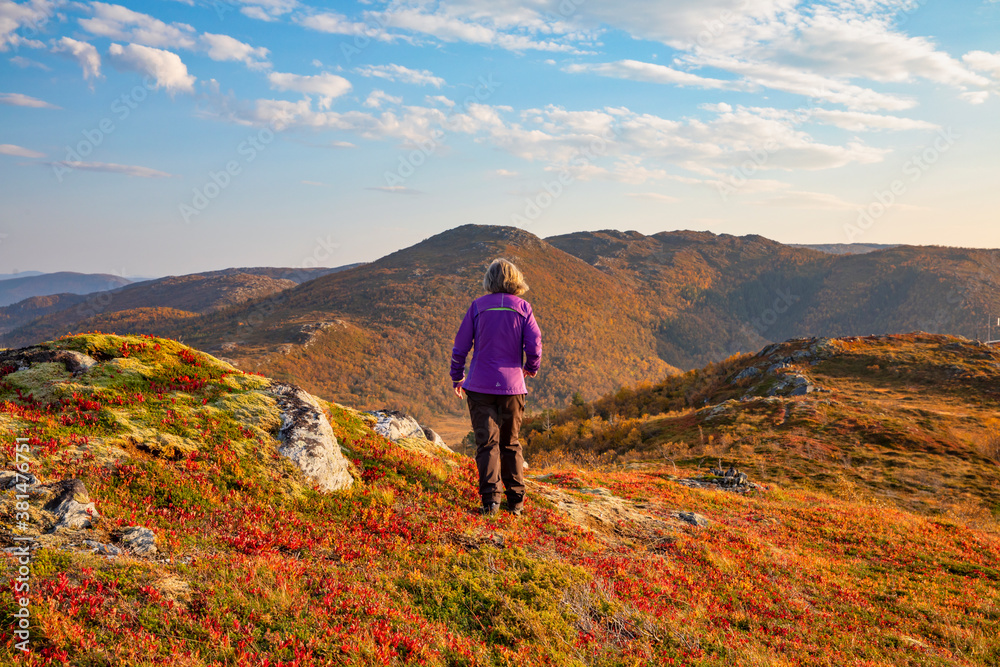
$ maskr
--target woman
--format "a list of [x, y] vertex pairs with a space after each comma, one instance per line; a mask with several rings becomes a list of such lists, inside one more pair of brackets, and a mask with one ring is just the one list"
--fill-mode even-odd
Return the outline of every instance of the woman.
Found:
[[[466, 314], [456, 335], [452, 354], [451, 373], [455, 394], [467, 400], [477, 448], [476, 455], [483, 514], [495, 514], [499, 509], [504, 487], [509, 511], [516, 515], [522, 514], [525, 489], [522, 451], [518, 436], [524, 408], [526, 391], [525, 378], [535, 376], [539, 368], [541, 353], [541, 334], [529, 303], [519, 296], [529, 291], [522, 274], [515, 265], [504, 259], [495, 259], [485, 273], [483, 285], [487, 294], [473, 301]], [[468, 376], [464, 373], [466, 357], [474, 345], [473, 355]]]

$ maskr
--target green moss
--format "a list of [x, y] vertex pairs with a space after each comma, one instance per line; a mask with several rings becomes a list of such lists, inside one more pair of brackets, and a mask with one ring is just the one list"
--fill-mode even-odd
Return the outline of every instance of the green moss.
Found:
[[211, 402], [212, 406], [227, 413], [239, 422], [256, 427], [265, 433], [274, 433], [281, 427], [281, 411], [273, 397], [258, 391], [248, 391], [244, 393], [235, 393], [225, 394]]
[[5, 379], [13, 388], [18, 389], [25, 395], [32, 394], [34, 398], [43, 402], [50, 402], [72, 394], [67, 385], [73, 375], [67, 371], [64, 364], [57, 362], [37, 364], [27, 369], [8, 374]]

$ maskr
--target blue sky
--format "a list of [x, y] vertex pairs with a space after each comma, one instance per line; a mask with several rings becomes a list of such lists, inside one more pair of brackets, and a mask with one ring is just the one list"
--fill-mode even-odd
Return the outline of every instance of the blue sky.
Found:
[[1000, 247], [996, 157], [1000, 152], [1000, 3], [987, 1], [874, 0], [811, 2], [788, 0], [491, 0], [307, 3], [296, 0], [167, 0], [118, 4], [36, 0], [18, 3], [0, 0], [0, 270], [70, 270], [152, 276], [239, 266], [330, 266], [370, 260], [462, 223], [515, 224], [543, 237], [585, 229], [702, 230], [740, 235], [759, 234], [788, 243], [902, 243]]

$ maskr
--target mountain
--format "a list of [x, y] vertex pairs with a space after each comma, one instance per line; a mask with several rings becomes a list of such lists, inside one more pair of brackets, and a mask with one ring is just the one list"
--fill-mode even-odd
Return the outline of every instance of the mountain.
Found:
[[[315, 394], [368, 409], [397, 408], [446, 425], [441, 430], [452, 439], [469, 431], [463, 403], [452, 396], [447, 372], [453, 335], [470, 301], [481, 293], [481, 274], [493, 257], [506, 256], [519, 263], [533, 289], [528, 293], [542, 327], [545, 350], [542, 373], [529, 383], [529, 411], [563, 406], [579, 391], [585, 400], [639, 381], [658, 381], [676, 369], [692, 369], [781, 340], [801, 336], [839, 336], [915, 330], [986, 338], [989, 315], [1000, 315], [1000, 251], [936, 247], [894, 246], [862, 254], [834, 254], [784, 245], [759, 236], [736, 236], [686, 231], [652, 234], [609, 230], [559, 235], [544, 239], [512, 227], [466, 225], [442, 233], [375, 261], [293, 285], [269, 283], [256, 293], [226, 284], [226, 276], [175, 279], [133, 286], [135, 299], [113, 296], [108, 307], [99, 310], [78, 302], [25, 324], [24, 315], [0, 313], [11, 322], [6, 345], [25, 345], [74, 331], [103, 330], [169, 335], [216, 353], [244, 368], [299, 383]], [[205, 284], [206, 299], [186, 297], [194, 284]]]
[[462, 412], [462, 403], [453, 396], [448, 371], [454, 334], [471, 301], [482, 294], [482, 274], [494, 257], [506, 256], [527, 269], [531, 289], [527, 295], [543, 333], [547, 372], [531, 383], [532, 400], [537, 405], [558, 403], [579, 390], [593, 396], [628, 382], [656, 379], [676, 370], [657, 356], [648, 313], [614, 279], [531, 234], [515, 228], [466, 225], [435, 236], [366, 265], [318, 278], [281, 293], [277, 298], [260, 300], [184, 323], [168, 333], [183, 335], [186, 342], [225, 354], [243, 367], [298, 382], [314, 393], [369, 409], [392, 406], [425, 418], [433, 414]]
[[[1000, 659], [997, 621], [1000, 545], [996, 516], [983, 507], [996, 499], [998, 467], [979, 454], [980, 415], [996, 414], [997, 351], [952, 338], [916, 336], [871, 339], [791, 342], [677, 378], [656, 396], [643, 387], [628, 390], [650, 414], [598, 466], [533, 458], [524, 516], [480, 516], [474, 462], [418, 435], [387, 440], [374, 416], [311, 396], [298, 388], [247, 372], [172, 340], [91, 334], [0, 353], [0, 428], [10, 435], [0, 451], [0, 545], [12, 563], [26, 563], [30, 584], [0, 607], [0, 619], [12, 632], [0, 648], [0, 664], [19, 664], [28, 648], [38, 664], [111, 665], [545, 665], [568, 667], [631, 665], [996, 665]], [[574, 422], [583, 446], [600, 410], [622, 392], [593, 404], [595, 419], [560, 423], [563, 436]], [[733, 400], [656, 415], [660, 401], [668, 407], [688, 399]], [[815, 390], [798, 396], [777, 386], [798, 385], [791, 373], [810, 378]]]
[[296, 285], [294, 281], [285, 279], [279, 280], [260, 275], [221, 272], [213, 276], [200, 275], [174, 276], [132, 284], [122, 288], [85, 295], [56, 295], [44, 299], [38, 298], [0, 309], [0, 322], [8, 323], [12, 330], [4, 335], [4, 342], [11, 347], [77, 330], [118, 330], [142, 333], [158, 330], [166, 323], [186, 320], [199, 314], [211, 312], [249, 300], [267, 296]]
[[145, 332], [155, 321], [163, 322], [167, 311], [152, 311], [147, 309], [168, 308], [175, 310], [180, 319], [215, 310], [253, 298], [263, 297], [302, 282], [359, 265], [353, 264], [334, 268], [292, 268], [270, 267], [236, 268], [146, 280], [133, 283], [127, 287], [81, 295], [73, 294], [55, 294], [42, 297], [32, 297], [0, 309], [0, 334], [24, 327], [23, 331], [8, 336], [8, 344], [24, 344], [75, 329], [99, 329], [114, 323], [134, 332]]
[[70, 272], [59, 272], [4, 279], [0, 281], [0, 306], [6, 306], [30, 297], [50, 295], [62, 293], [83, 294], [116, 288], [131, 283], [127, 278], [108, 274], [86, 274]]
[[587, 261], [635, 291], [654, 319], [659, 356], [672, 365], [689, 370], [741, 351], [755, 350], [769, 342], [800, 336], [835, 336], [918, 330], [986, 338], [989, 315], [1000, 314], [1000, 251], [938, 247], [896, 246], [864, 254], [836, 255], [782, 245], [759, 236], [738, 237], [700, 232], [667, 232], [646, 236], [636, 232], [596, 231], [550, 237], [546, 241]]
[[807, 248], [831, 254], [862, 254], [878, 250], [897, 247], [897, 244], [872, 244], [851, 243], [847, 244], [789, 244], [790, 247]]
[[37, 271], [21, 271], [8, 274], [0, 274], [0, 281], [5, 280], [26, 277], [38, 276], [43, 275], [43, 272]]

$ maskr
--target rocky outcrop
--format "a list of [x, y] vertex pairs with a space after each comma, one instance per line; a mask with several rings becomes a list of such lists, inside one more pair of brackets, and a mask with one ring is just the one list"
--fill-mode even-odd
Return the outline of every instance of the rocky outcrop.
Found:
[[122, 531], [119, 537], [119, 541], [122, 546], [122, 548], [134, 554], [145, 556], [152, 555], [157, 552], [155, 533], [148, 528], [141, 526], [129, 526]]
[[342, 453], [329, 421], [315, 398], [300, 388], [286, 383], [274, 382], [268, 390], [280, 406], [282, 423], [279, 433], [280, 444], [278, 452], [293, 462], [312, 481], [323, 491], [337, 491], [349, 488], [354, 484], [349, 471], [349, 463]]
[[53, 532], [63, 529], [75, 529], [90, 528], [93, 524], [93, 519], [99, 517], [95, 504], [90, 498], [83, 482], [78, 479], [70, 479], [55, 483], [54, 488], [55, 496], [43, 506], [44, 510], [52, 513], [55, 517], [55, 523], [52, 529]]
[[372, 430], [394, 442], [404, 438], [411, 437], [431, 439], [426, 437], [424, 429], [416, 419], [399, 411], [391, 410], [378, 410], [369, 412], [377, 419]]
[[673, 478], [677, 483], [690, 488], [727, 491], [743, 494], [755, 489], [764, 489], [764, 487], [750, 481], [747, 474], [732, 466], [727, 469], [722, 469], [721, 462], [719, 467], [711, 469], [707, 476], [687, 478]]
[[451, 451], [441, 436], [430, 427], [424, 426], [423, 429], [425, 439], [445, 450]]
[[38, 347], [19, 348], [0, 351], [0, 368], [6, 367], [8, 372], [12, 372], [27, 369], [34, 365], [42, 363], [62, 363], [68, 372], [75, 374], [83, 372], [95, 365], [98, 361], [88, 355], [71, 350], [55, 350]]

